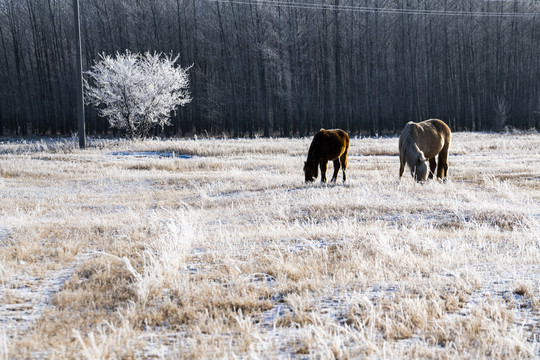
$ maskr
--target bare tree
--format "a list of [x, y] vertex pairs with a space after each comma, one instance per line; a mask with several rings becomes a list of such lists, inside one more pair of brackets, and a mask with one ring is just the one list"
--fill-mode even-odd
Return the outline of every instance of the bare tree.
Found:
[[510, 111], [510, 105], [503, 96], [499, 96], [495, 105], [495, 115], [493, 121], [493, 127], [495, 131], [502, 131], [506, 123], [507, 123]]

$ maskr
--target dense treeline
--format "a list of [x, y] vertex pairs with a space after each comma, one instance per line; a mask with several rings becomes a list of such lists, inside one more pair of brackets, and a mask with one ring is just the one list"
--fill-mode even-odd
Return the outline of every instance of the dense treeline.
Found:
[[[218, 1], [206, 0], [80, 0], [83, 56], [83, 67], [88, 70], [101, 53], [113, 54], [121, 50], [180, 53], [179, 66], [194, 65], [190, 72], [193, 102], [176, 113], [167, 134], [208, 133], [226, 133], [233, 136], [262, 135], [304, 135], [324, 127], [340, 127], [354, 133], [376, 134], [385, 131], [398, 131], [409, 120], [417, 121], [432, 117], [443, 118], [453, 129], [498, 130], [505, 124], [520, 128], [538, 127], [540, 123], [540, 4], [536, 1], [508, 0], [313, 0], [307, 1], [273, 0]], [[73, 0], [0, 0], [0, 133], [17, 135], [69, 134], [77, 131], [74, 111]], [[92, 108], [87, 108], [87, 131], [91, 134], [104, 134], [110, 131], [107, 121], [98, 117]], [[297, 4], [319, 4], [305, 7]]]

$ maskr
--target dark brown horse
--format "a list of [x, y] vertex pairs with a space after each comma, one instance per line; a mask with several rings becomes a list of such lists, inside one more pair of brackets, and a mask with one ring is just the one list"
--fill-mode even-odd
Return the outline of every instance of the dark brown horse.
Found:
[[314, 137], [309, 148], [308, 157], [304, 164], [305, 181], [308, 182], [314, 181], [318, 176], [318, 168], [320, 165], [321, 173], [321, 182], [326, 182], [327, 161], [334, 161], [334, 173], [331, 181], [335, 183], [341, 165], [343, 174], [343, 180], [345, 183], [346, 179], [347, 157], [350, 142], [348, 134], [344, 131], [340, 129], [327, 130], [321, 129]]
[[[405, 164], [408, 164], [412, 176], [418, 181], [425, 181], [428, 176], [427, 163], [429, 160], [429, 178], [432, 178], [437, 167], [437, 178], [446, 180], [448, 168], [448, 153], [451, 140], [451, 132], [449, 128], [443, 121], [436, 119], [430, 119], [418, 123], [408, 122], [403, 130], [399, 140], [399, 149], [400, 163], [399, 178], [403, 175]], [[438, 165], [435, 159], [438, 154]]]

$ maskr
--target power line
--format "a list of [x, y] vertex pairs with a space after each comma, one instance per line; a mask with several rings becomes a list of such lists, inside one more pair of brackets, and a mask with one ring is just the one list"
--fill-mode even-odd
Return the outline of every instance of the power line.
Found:
[[540, 1], [538, 0], [482, 0], [485, 2], [493, 2], [512, 3], [518, 3], [535, 4], [540, 4]]
[[310, 3], [305, 3], [294, 1], [287, 2], [280, 0], [260, 0], [256, 1], [250, 0], [207, 0], [212, 2], [245, 5], [261, 5], [290, 8], [317, 10], [348, 11], [351, 12], [376, 13], [391, 14], [416, 15], [451, 16], [495, 17], [532, 17], [540, 15], [536, 12], [495, 12], [473, 11], [441, 10], [417, 9], [367, 7], [355, 5], [338, 5]]

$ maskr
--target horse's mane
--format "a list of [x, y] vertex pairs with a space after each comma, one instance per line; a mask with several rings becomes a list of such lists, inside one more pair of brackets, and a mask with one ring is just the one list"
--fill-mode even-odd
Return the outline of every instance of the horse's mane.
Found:
[[406, 125], [401, 135], [400, 147], [400, 151], [404, 156], [409, 167], [412, 172], [417, 161], [420, 155], [424, 160], [424, 155], [422, 151], [418, 148], [416, 137], [412, 126], [417, 126], [412, 122], [406, 123]]
[[327, 131], [323, 128], [321, 128], [319, 132], [315, 135], [308, 151], [308, 155], [306, 163], [311, 167], [315, 169], [318, 167], [318, 154], [316, 153], [320, 145], [321, 137], [321, 136], [325, 136], [321, 133]]
[[316, 169], [318, 165], [316, 162], [317, 160], [317, 156], [315, 153], [317, 149], [318, 145], [319, 144], [315, 141], [311, 141], [313, 142], [311, 143], [308, 151], [308, 155], [306, 163], [311, 167]]

